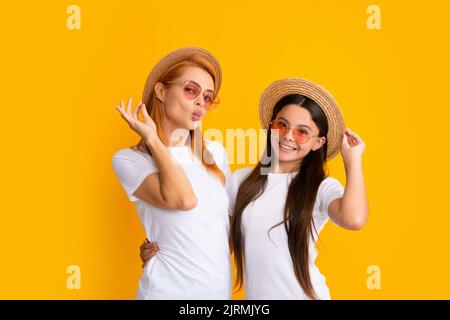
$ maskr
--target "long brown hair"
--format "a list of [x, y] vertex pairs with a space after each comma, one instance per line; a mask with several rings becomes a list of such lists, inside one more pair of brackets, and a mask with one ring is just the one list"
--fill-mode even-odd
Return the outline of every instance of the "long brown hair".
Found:
[[[196, 128], [190, 131], [190, 146], [194, 155], [205, 167], [208, 171], [218, 177], [224, 185], [225, 181], [225, 176], [214, 161], [211, 153], [207, 148], [200, 128]], [[192, 56], [172, 66], [160, 77], [159, 82], [165, 82], [176, 78], [181, 75], [185, 68], [191, 66], [198, 67], [204, 70], [210, 74], [215, 82], [218, 80], [213, 67], [207, 60], [198, 55], [193, 54]], [[150, 117], [152, 118], [156, 125], [158, 137], [168, 147], [168, 142], [163, 132], [165, 110], [164, 105], [156, 96], [153, 91], [150, 97], [149, 102], [145, 102], [147, 111]], [[138, 149], [151, 155], [151, 152], [141, 138], [137, 146]]]
[[[290, 184], [285, 204], [283, 221], [268, 230], [284, 224], [288, 240], [288, 245], [296, 277], [305, 294], [312, 299], [317, 299], [309, 274], [309, 255], [310, 235], [314, 240], [313, 229], [315, 229], [313, 218], [313, 210], [319, 186], [326, 176], [325, 171], [327, 148], [327, 141], [323, 146], [315, 151], [311, 150], [303, 159], [299, 165], [299, 171], [293, 178]], [[241, 223], [244, 210], [249, 204], [257, 199], [265, 190], [267, 183], [267, 175], [261, 173], [261, 169], [270, 168], [271, 164], [271, 155], [273, 151], [271, 143], [271, 133], [269, 129], [267, 135], [266, 150], [263, 155], [268, 159], [259, 162], [243, 181], [238, 190], [237, 197], [231, 223], [230, 242], [232, 248], [237, 269], [237, 276], [235, 285], [239, 290], [242, 286], [244, 274], [243, 269], [244, 260], [243, 243], [243, 235]], [[278, 101], [274, 108], [271, 120], [275, 119], [278, 113], [288, 104], [295, 104], [308, 110], [313, 120], [319, 129], [319, 136], [327, 137], [328, 129], [328, 122], [325, 114], [315, 101], [299, 94], [292, 94], [284, 97]]]

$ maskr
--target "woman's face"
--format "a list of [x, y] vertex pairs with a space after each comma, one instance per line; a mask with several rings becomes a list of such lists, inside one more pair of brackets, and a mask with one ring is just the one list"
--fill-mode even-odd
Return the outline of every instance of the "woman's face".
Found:
[[[209, 90], [214, 92], [214, 82], [212, 76], [206, 71], [198, 67], [190, 66], [182, 69], [181, 75], [174, 79], [169, 79], [177, 84], [164, 84], [158, 83], [155, 87], [156, 95], [165, 103], [165, 113], [164, 126], [173, 129], [183, 129], [192, 130], [196, 128], [200, 123], [207, 110], [204, 99], [205, 92]], [[192, 99], [188, 98], [185, 91], [190, 89], [181, 83], [188, 80], [197, 83], [201, 88], [201, 92], [196, 98]]]
[[[273, 121], [280, 121], [289, 127], [283, 135], [282, 130], [275, 130], [271, 129], [271, 139], [272, 147], [274, 151], [276, 159], [280, 162], [280, 165], [288, 163], [301, 163], [301, 160], [312, 150], [317, 150], [325, 143], [326, 139], [323, 137], [318, 137], [319, 129], [312, 119], [311, 115], [307, 109], [295, 104], [289, 104], [282, 108]], [[299, 142], [299, 136], [308, 137], [306, 143]]]

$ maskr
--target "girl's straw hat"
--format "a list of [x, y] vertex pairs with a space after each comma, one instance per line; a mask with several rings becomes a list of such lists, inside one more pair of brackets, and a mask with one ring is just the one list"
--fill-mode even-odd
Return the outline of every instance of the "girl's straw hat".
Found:
[[345, 127], [345, 124], [340, 110], [332, 95], [322, 87], [310, 81], [299, 78], [287, 78], [273, 82], [263, 93], [260, 99], [259, 108], [259, 113], [261, 124], [264, 129], [268, 129], [271, 119], [274, 107], [279, 100], [284, 97], [291, 94], [301, 94], [315, 101], [321, 108], [327, 117], [329, 130], [326, 138], [328, 143], [327, 156], [327, 161], [333, 158], [339, 153]]

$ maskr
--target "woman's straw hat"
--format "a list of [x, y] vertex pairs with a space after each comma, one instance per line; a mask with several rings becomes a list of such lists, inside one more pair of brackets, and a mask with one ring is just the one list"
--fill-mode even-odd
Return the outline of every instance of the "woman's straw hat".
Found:
[[151, 105], [151, 99], [154, 92], [154, 87], [161, 77], [165, 73], [174, 65], [187, 59], [193, 56], [199, 56], [201, 57], [210, 63], [214, 70], [214, 78], [215, 94], [218, 95], [222, 80], [222, 74], [219, 62], [212, 54], [202, 48], [194, 47], [186, 47], [175, 50], [164, 57], [153, 67], [146, 81], [143, 94], [142, 102], [149, 108]]
[[273, 82], [263, 93], [260, 99], [259, 108], [259, 113], [261, 124], [264, 129], [268, 129], [272, 117], [273, 109], [277, 102], [282, 98], [291, 94], [301, 94], [315, 101], [321, 108], [324, 112], [327, 118], [329, 128], [327, 136], [328, 147], [327, 152], [327, 161], [333, 158], [339, 153], [345, 127], [345, 124], [340, 110], [332, 95], [322, 87], [308, 80], [297, 78], [287, 78]]

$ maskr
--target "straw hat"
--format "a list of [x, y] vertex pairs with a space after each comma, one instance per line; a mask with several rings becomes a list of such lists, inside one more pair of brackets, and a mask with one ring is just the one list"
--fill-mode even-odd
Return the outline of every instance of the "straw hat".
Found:
[[210, 63], [214, 69], [215, 75], [215, 79], [214, 83], [215, 89], [215, 93], [218, 94], [222, 80], [222, 74], [219, 62], [212, 54], [202, 48], [192, 47], [186, 47], [175, 50], [164, 57], [153, 67], [146, 81], [143, 94], [142, 101], [148, 108], [151, 107], [151, 100], [154, 90], [155, 85], [160, 79], [163, 74], [172, 66], [187, 59], [192, 56], [196, 55], [202, 57]]
[[339, 108], [332, 95], [322, 87], [310, 81], [299, 78], [287, 78], [273, 82], [263, 93], [260, 99], [259, 108], [259, 113], [261, 124], [264, 129], [268, 129], [275, 104], [282, 98], [291, 94], [301, 94], [313, 100], [319, 105], [326, 115], [329, 128], [327, 136], [328, 147], [327, 154], [327, 160], [331, 160], [339, 153], [345, 127], [344, 120]]

